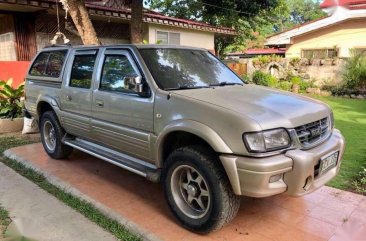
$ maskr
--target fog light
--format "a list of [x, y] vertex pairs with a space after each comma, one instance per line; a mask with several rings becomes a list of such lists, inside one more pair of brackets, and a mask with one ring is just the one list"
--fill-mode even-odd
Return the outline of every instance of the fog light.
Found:
[[269, 183], [273, 183], [278, 181], [282, 178], [282, 174], [277, 174], [279, 175], [274, 175], [270, 177], [269, 182]]
[[310, 187], [312, 183], [312, 176], [308, 176], [305, 181], [305, 183], [303, 187], [304, 191], [307, 191]]

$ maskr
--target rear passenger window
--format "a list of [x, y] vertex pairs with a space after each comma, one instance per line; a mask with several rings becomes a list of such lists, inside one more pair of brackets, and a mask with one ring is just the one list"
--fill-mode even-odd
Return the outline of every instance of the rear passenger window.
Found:
[[48, 60], [50, 53], [48, 52], [44, 52], [40, 54], [39, 55], [34, 62], [30, 71], [30, 74], [36, 76], [44, 75]]
[[50, 55], [47, 66], [46, 71], [46, 75], [52, 77], [59, 77], [62, 70], [63, 64], [65, 59], [66, 53], [65, 51], [60, 51], [58, 52], [52, 52]]
[[96, 58], [96, 55], [76, 55], [73, 63], [71, 73], [70, 84], [68, 84], [72, 87], [83, 88], [89, 89], [91, 85], [93, 72]]
[[32, 66], [30, 71], [30, 75], [37, 76], [41, 76], [52, 77], [56, 78], [60, 76], [65, 59], [67, 51], [68, 50], [64, 50], [62, 51], [44, 52], [40, 54], [34, 62]]

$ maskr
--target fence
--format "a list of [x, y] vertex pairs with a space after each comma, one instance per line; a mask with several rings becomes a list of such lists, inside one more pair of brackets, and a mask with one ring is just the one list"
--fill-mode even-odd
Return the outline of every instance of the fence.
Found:
[[227, 66], [235, 72], [240, 76], [242, 76], [246, 74], [247, 74], [247, 64], [245, 63], [227, 63]]

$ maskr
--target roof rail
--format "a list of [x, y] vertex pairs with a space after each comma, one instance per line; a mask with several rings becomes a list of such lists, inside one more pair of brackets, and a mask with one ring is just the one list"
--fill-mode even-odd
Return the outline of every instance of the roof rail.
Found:
[[71, 44], [67, 43], [69, 44], [57, 44], [47, 45], [43, 48], [61, 47], [71, 47]]

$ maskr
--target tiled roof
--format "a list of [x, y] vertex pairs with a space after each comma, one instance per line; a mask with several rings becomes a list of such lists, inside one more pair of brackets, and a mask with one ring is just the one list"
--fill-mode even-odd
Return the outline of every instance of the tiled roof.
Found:
[[343, 6], [354, 9], [355, 8], [359, 9], [360, 8], [366, 8], [366, 0], [324, 0], [320, 5], [321, 8], [327, 8], [335, 6]]
[[[235, 35], [236, 31], [232, 28], [213, 26], [202, 22], [191, 20], [185, 19], [166, 16], [158, 12], [146, 9], [144, 11], [144, 17], [143, 21], [149, 23], [154, 23], [158, 24], [174, 26], [183, 28], [194, 29], [198, 30], [218, 33], [231, 35]], [[92, 14], [103, 14], [103, 10], [105, 15], [115, 17], [131, 19], [131, 9], [125, 7], [121, 8], [116, 8], [99, 4], [99, 2], [104, 2], [100, 0], [87, 0], [86, 6], [87, 6]]]
[[[237, 33], [234, 29], [230, 28], [214, 26], [204, 23], [197, 21], [171, 17], [165, 16], [157, 12], [145, 9], [144, 12], [143, 21], [146, 23], [152, 23], [162, 25], [173, 26], [181, 28], [192, 29], [209, 32], [228, 35], [236, 35]], [[120, 1], [114, 0], [105, 1], [101, 0], [86, 0], [86, 5], [91, 15], [110, 18], [116, 18], [128, 21], [130, 21], [131, 17], [131, 9], [127, 8], [123, 6]], [[24, 6], [24, 8], [45, 9], [55, 9], [56, 7], [55, 0], [0, 0], [0, 4], [2, 3], [20, 6]], [[102, 4], [106, 1], [106, 5]]]
[[275, 54], [284, 54], [286, 50], [282, 48], [256, 48], [254, 49], [248, 49], [244, 51], [238, 52], [229, 53], [228, 55], [258, 55]]

